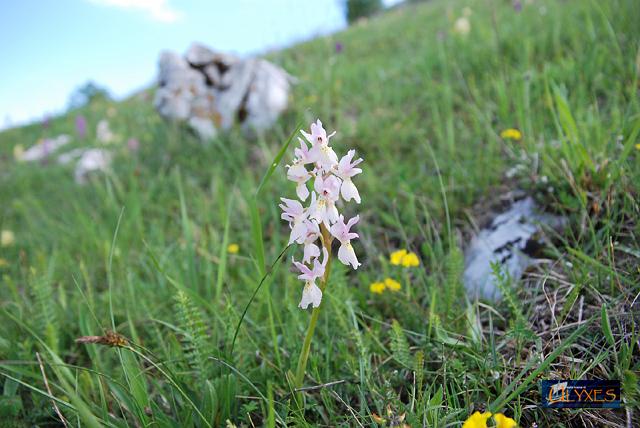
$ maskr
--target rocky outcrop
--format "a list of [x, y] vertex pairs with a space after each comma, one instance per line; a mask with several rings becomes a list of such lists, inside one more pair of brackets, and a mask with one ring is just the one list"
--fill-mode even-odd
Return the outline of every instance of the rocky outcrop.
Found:
[[156, 93], [155, 102], [156, 109], [164, 118], [187, 122], [202, 139], [213, 138], [219, 130], [227, 130], [237, 122], [246, 130], [265, 130], [272, 126], [282, 112], [287, 108], [291, 84], [295, 81], [286, 71], [263, 59], [242, 59], [233, 55], [214, 51], [204, 45], [193, 43], [183, 56], [167, 51], [161, 53], [159, 61], [159, 87]]

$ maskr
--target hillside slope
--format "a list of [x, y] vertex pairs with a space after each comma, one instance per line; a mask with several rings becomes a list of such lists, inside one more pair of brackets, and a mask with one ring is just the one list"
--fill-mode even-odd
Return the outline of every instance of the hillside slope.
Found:
[[[640, 116], [640, 4], [633, 0], [602, 2], [527, 1], [519, 12], [507, 1], [438, 1], [403, 6], [334, 35], [271, 54], [270, 58], [298, 78], [290, 110], [272, 130], [253, 142], [236, 130], [204, 145], [182, 127], [159, 119], [146, 92], [121, 103], [101, 103], [53, 120], [45, 127], [39, 124], [0, 133], [0, 228], [14, 233], [14, 242], [0, 247], [0, 376], [4, 392], [0, 399], [0, 418], [8, 426], [60, 424], [52, 399], [68, 422], [82, 426], [224, 426], [226, 419], [238, 425], [374, 426], [380, 414], [389, 426], [403, 418], [409, 426], [457, 426], [475, 410], [487, 408], [517, 419], [521, 426], [621, 426], [638, 421], [638, 316], [639, 272]], [[332, 142], [341, 154], [354, 147], [365, 160], [357, 182], [362, 198], [356, 253], [363, 264], [356, 272], [334, 266], [313, 345], [305, 385], [337, 384], [307, 390], [304, 416], [292, 406], [286, 372], [294, 369], [310, 314], [297, 308], [302, 286], [288, 267], [293, 251], [278, 259], [288, 240], [288, 228], [280, 219], [279, 198], [294, 196], [294, 185], [286, 180], [284, 165], [292, 159], [292, 146], [257, 198], [254, 191], [280, 148], [301, 121], [305, 127], [318, 116], [329, 131], [338, 130]], [[547, 210], [567, 217], [568, 225], [522, 282], [504, 279], [505, 300], [497, 303], [468, 301], [462, 288], [463, 251], [472, 230], [509, 192], [528, 192]], [[83, 187], [76, 184], [69, 166], [15, 162], [13, 148], [66, 132], [75, 138], [68, 148], [101, 147], [93, 132], [99, 120], [107, 119], [118, 139], [107, 147], [117, 155], [109, 173], [96, 175]], [[623, 380], [626, 410], [546, 410], [539, 406], [538, 379], [599, 378]], [[74, 343], [79, 336], [103, 335], [109, 329], [131, 340], [132, 348]], [[417, 253], [421, 266], [406, 269], [389, 263], [389, 253], [403, 247]], [[389, 277], [402, 283], [399, 292], [370, 293], [369, 285]], [[231, 350], [237, 324], [265, 272], [272, 273], [252, 301]], [[86, 116], [90, 131], [85, 139], [75, 136], [76, 115]], [[452, 31], [468, 6], [469, 35]], [[499, 137], [509, 127], [523, 132], [520, 141]], [[137, 152], [126, 145], [131, 137], [141, 141]], [[227, 251], [231, 243], [238, 244], [238, 253]]]

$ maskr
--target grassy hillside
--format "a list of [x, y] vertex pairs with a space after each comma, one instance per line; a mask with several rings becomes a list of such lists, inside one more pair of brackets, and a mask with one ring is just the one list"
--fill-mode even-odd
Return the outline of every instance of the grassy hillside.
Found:
[[[640, 422], [639, 401], [640, 186], [640, 4], [636, 1], [525, 1], [520, 13], [507, 1], [433, 1], [398, 8], [333, 36], [271, 54], [271, 58], [298, 78], [289, 112], [264, 137], [250, 142], [237, 129], [205, 145], [183, 128], [159, 119], [145, 93], [121, 103], [91, 105], [82, 111], [92, 130], [86, 139], [74, 138], [73, 146], [99, 146], [93, 132], [98, 121], [106, 117], [120, 140], [109, 147], [118, 153], [110, 174], [95, 176], [86, 186], [75, 185], [70, 167], [15, 162], [12, 153], [16, 145], [30, 146], [39, 139], [74, 132], [75, 113], [0, 134], [0, 228], [14, 232], [15, 243], [0, 247], [0, 426], [60, 426], [53, 401], [71, 426], [224, 426], [227, 420], [236, 425], [391, 426], [404, 416], [408, 426], [458, 426], [475, 410], [486, 408], [515, 418], [523, 426], [631, 426]], [[286, 180], [284, 166], [293, 156], [293, 146], [259, 194], [254, 196], [261, 178], [298, 123], [308, 124], [317, 117], [338, 134], [331, 141], [340, 154], [353, 147], [365, 161], [356, 182], [362, 196], [356, 253], [363, 264], [356, 272], [334, 264], [312, 348], [305, 386], [338, 383], [305, 390], [306, 410], [303, 415], [294, 408], [285, 373], [294, 370], [310, 314], [297, 308], [302, 286], [289, 268], [293, 247], [278, 259], [288, 240], [288, 226], [280, 220], [279, 197], [294, 195], [294, 184]], [[462, 288], [463, 251], [475, 224], [482, 222], [504, 194], [520, 189], [534, 196], [547, 210], [568, 217], [568, 225], [522, 282], [503, 281], [507, 297], [500, 303], [468, 301]], [[622, 379], [626, 410], [543, 410], [539, 405], [538, 379]], [[101, 335], [114, 330], [131, 341], [123, 348], [74, 342], [80, 336]], [[389, 253], [402, 247], [418, 253], [420, 267], [403, 268], [389, 264]], [[372, 294], [368, 286], [389, 276], [402, 284], [401, 291]], [[454, 33], [453, 24], [469, 6], [470, 34]], [[232, 349], [237, 324], [265, 272], [271, 274], [251, 302]], [[519, 141], [499, 137], [507, 127], [523, 131]], [[130, 136], [141, 140], [141, 150], [132, 153], [125, 143]], [[238, 253], [227, 252], [231, 243], [239, 244]]]

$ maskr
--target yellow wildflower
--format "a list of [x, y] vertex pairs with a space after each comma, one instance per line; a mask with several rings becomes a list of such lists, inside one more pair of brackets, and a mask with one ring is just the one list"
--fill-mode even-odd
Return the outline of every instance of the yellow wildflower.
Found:
[[0, 236], [0, 246], [5, 247], [13, 245], [15, 241], [15, 236], [13, 232], [9, 230], [2, 230]]
[[233, 244], [229, 244], [227, 248], [228, 253], [233, 254], [237, 254], [239, 251], [239, 245], [235, 243], [231, 243]]
[[493, 416], [496, 422], [496, 428], [513, 428], [517, 427], [517, 424], [515, 420], [504, 415], [505, 414], [498, 413]]
[[407, 251], [403, 249], [402, 250], [398, 250], [391, 253], [390, 257], [390, 261], [392, 265], [400, 265], [402, 264], [402, 260], [405, 256], [407, 253]]
[[420, 262], [416, 254], [412, 252], [408, 252], [406, 249], [402, 249], [392, 252], [390, 255], [390, 263], [393, 265], [401, 265], [404, 267], [412, 267], [419, 266]]
[[397, 281], [393, 279], [387, 277], [384, 281], [384, 285], [391, 291], [395, 292], [400, 290], [401, 288], [401, 284]]
[[462, 428], [487, 428], [487, 420], [493, 415], [489, 412], [485, 412], [481, 414], [480, 412], [476, 411], [464, 422]]
[[500, 134], [501, 138], [505, 139], [509, 139], [518, 141], [522, 139], [522, 134], [519, 130], [511, 128], [503, 130]]
[[638, 150], [640, 150], [640, 143], [636, 143], [638, 144], [635, 144], [635, 148]]
[[401, 261], [403, 267], [416, 267], [420, 265], [420, 263], [418, 258], [416, 254], [412, 252], [408, 252], [402, 259], [402, 263]]
[[24, 154], [24, 147], [20, 144], [18, 144], [13, 147], [13, 155], [15, 160], [21, 160]]
[[375, 282], [370, 285], [370, 292], [374, 293], [375, 294], [382, 294], [386, 287], [386, 286], [384, 283], [380, 282]]
[[454, 33], [459, 34], [465, 36], [469, 33], [471, 29], [471, 25], [469, 19], [465, 16], [463, 16], [459, 18], [454, 22], [453, 31]]

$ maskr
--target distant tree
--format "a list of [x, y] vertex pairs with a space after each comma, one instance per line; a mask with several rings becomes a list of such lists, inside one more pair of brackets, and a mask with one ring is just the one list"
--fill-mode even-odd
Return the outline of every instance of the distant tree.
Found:
[[69, 101], [69, 109], [75, 109], [99, 101], [111, 100], [111, 97], [107, 89], [91, 81], [88, 81], [74, 90], [70, 96]]
[[381, 0], [346, 0], [346, 15], [348, 23], [352, 23], [361, 18], [371, 16], [382, 9], [382, 4]]

